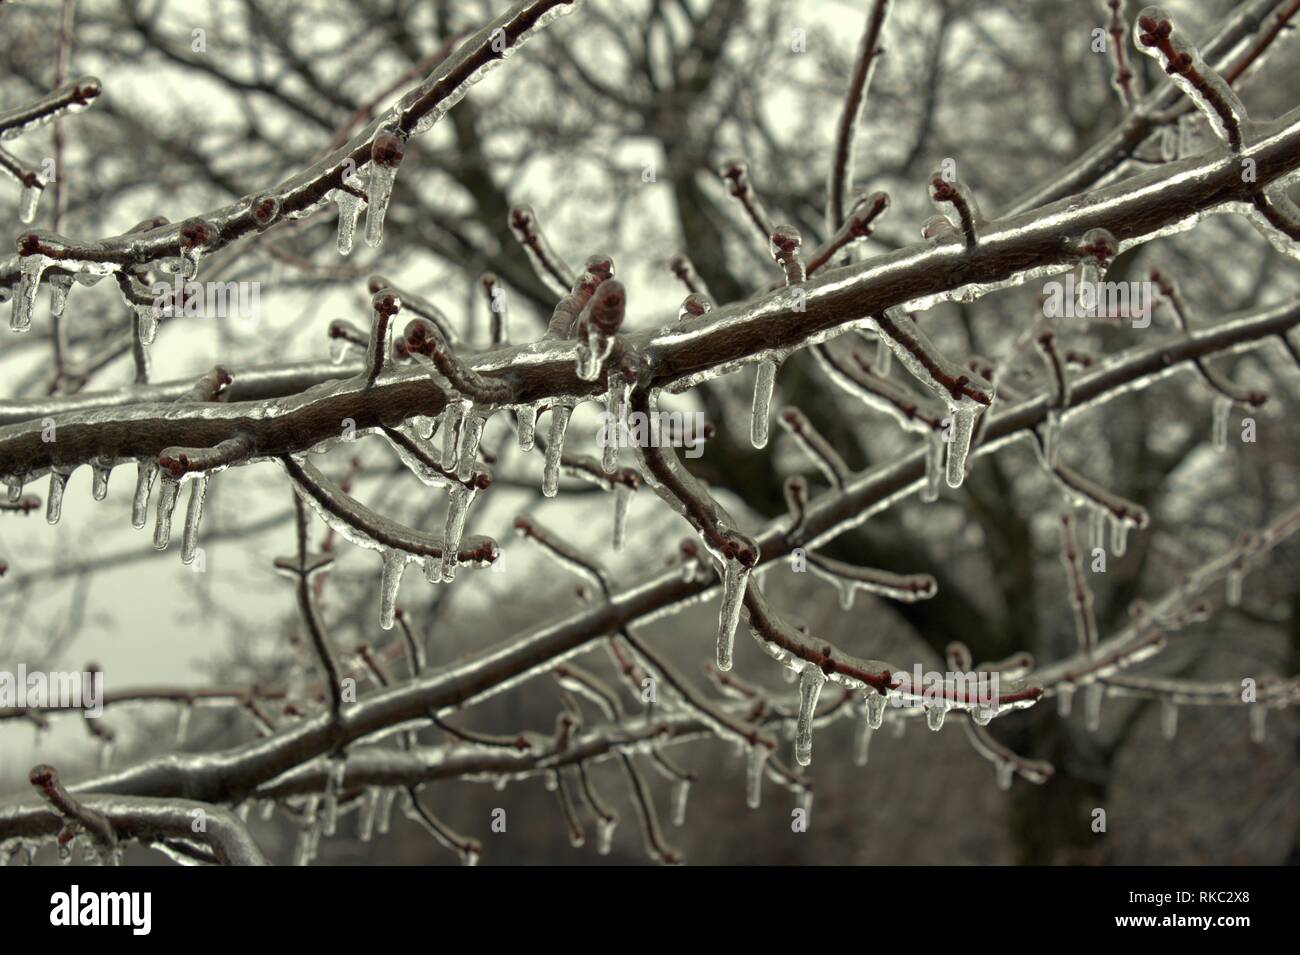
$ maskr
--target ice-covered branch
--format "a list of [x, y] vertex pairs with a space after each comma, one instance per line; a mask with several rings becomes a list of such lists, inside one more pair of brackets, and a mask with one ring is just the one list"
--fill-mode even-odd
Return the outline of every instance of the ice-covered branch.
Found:
[[[10, 141], [64, 115], [81, 111], [92, 105], [101, 93], [101, 83], [94, 77], [84, 76], [59, 86], [51, 92], [24, 106], [0, 112], [0, 141]], [[23, 187], [19, 207], [19, 220], [25, 224], [33, 221], [39, 197], [51, 180], [53, 169], [49, 175], [38, 167], [27, 164], [0, 146], [0, 170], [7, 174]]]
[[837, 235], [845, 223], [844, 204], [846, 195], [851, 191], [857, 134], [872, 75], [882, 53], [881, 39], [890, 11], [890, 0], [874, 0], [856, 53], [854, 67], [837, 124], [835, 145], [827, 184], [826, 219], [827, 233]]
[[509, 225], [514, 236], [525, 251], [538, 277], [560, 297], [566, 296], [575, 282], [575, 276], [572, 270], [555, 252], [541, 230], [535, 213], [531, 206], [519, 203], [509, 210]]
[[1104, 0], [1110, 15], [1105, 29], [1111, 40], [1106, 48], [1113, 64], [1111, 83], [1120, 98], [1126, 111], [1130, 113], [1136, 109], [1140, 94], [1135, 87], [1135, 75], [1127, 59], [1127, 44], [1128, 30], [1124, 12], [1125, 0]]

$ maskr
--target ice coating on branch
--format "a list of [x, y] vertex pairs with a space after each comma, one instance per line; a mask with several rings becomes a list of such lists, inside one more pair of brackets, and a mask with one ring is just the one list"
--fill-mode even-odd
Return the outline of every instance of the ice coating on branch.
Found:
[[771, 414], [771, 406], [779, 363], [774, 361], [766, 360], [758, 362], [751, 413], [751, 442], [754, 447], [760, 449], [766, 447], [769, 437], [769, 426]]
[[624, 320], [626, 304], [626, 292], [621, 282], [612, 278], [605, 278], [597, 286], [579, 314], [576, 331], [578, 340], [576, 367], [577, 376], [586, 382], [598, 380], [604, 364], [614, 347], [616, 335]]
[[51, 469], [47, 502], [46, 519], [49, 524], [56, 524], [60, 521], [63, 496], [70, 471], [58, 469]]
[[766, 746], [760, 743], [752, 743], [746, 747], [746, 801], [748, 808], [753, 809], [761, 808], [761, 801], [762, 781], [770, 751]]
[[182, 563], [188, 565], [194, 561], [197, 549], [198, 532], [203, 510], [208, 480], [207, 474], [201, 473], [190, 480], [191, 488], [182, 539]]
[[154, 547], [159, 550], [164, 550], [169, 546], [172, 520], [180, 489], [180, 480], [164, 472], [160, 484], [154, 533]]
[[338, 208], [337, 251], [344, 256], [349, 255], [354, 243], [356, 229], [363, 202], [361, 197], [345, 188], [338, 188], [330, 192]]
[[798, 687], [799, 693], [799, 708], [796, 726], [795, 747], [795, 760], [799, 766], [808, 766], [811, 761], [814, 715], [818, 700], [827, 679], [819, 666], [808, 662], [800, 671]]
[[[974, 248], [977, 242], [977, 227], [982, 221], [973, 193], [963, 182], [938, 170], [932, 174], [929, 183], [928, 194], [932, 203], [954, 229], [963, 236], [968, 249]], [[923, 234], [924, 238], [948, 238], [931, 219], [926, 225], [926, 230], [932, 230], [930, 235]]]
[[554, 497], [558, 492], [559, 475], [566, 431], [573, 411], [572, 404], [552, 404], [550, 412], [550, 428], [544, 466], [542, 492], [545, 497]]
[[371, 148], [371, 159], [368, 164], [366, 224], [366, 242], [373, 248], [382, 245], [384, 221], [397, 171], [404, 156], [406, 137], [394, 129], [381, 129], [375, 136]]
[[137, 477], [132, 506], [132, 524], [136, 529], [146, 527], [148, 503], [152, 488], [159, 472], [159, 467], [156, 461], [151, 459], [142, 459], [137, 462]]
[[1243, 127], [1247, 121], [1245, 108], [1230, 85], [1217, 72], [1207, 65], [1194, 45], [1186, 41], [1178, 34], [1168, 14], [1160, 6], [1147, 6], [1139, 14], [1134, 32], [1134, 42], [1137, 49], [1158, 61], [1173, 81], [1205, 117], [1220, 140], [1226, 142], [1235, 153], [1243, 146]]

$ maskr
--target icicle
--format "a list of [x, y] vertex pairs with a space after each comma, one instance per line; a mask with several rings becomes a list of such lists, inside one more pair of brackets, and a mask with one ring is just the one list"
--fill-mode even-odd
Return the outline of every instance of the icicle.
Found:
[[597, 851], [600, 856], [608, 855], [612, 848], [612, 840], [617, 824], [617, 817], [602, 817], [597, 820]]
[[27, 224], [34, 220], [38, 201], [43, 191], [41, 187], [35, 184], [24, 185], [20, 198], [19, 215], [20, 222]]
[[614, 485], [614, 516], [613, 523], [612, 544], [614, 551], [620, 551], [624, 548], [626, 537], [627, 520], [633, 493], [633, 489], [622, 481]]
[[521, 450], [530, 451], [534, 447], [536, 423], [538, 415], [538, 409], [536, 405], [530, 405], [516, 410], [518, 425], [518, 442]]
[[1075, 689], [1074, 685], [1069, 683], [1061, 683], [1057, 692], [1057, 701], [1058, 715], [1063, 718], [1069, 717], [1072, 709], [1072, 702]]
[[455, 467], [460, 459], [461, 440], [464, 430], [465, 416], [471, 404], [452, 394], [449, 398], [443, 413], [441, 426], [444, 440], [442, 462], [444, 467], [449, 469]]
[[163, 475], [160, 487], [160, 494], [157, 507], [154, 535], [154, 547], [159, 550], [165, 550], [169, 545], [172, 519], [180, 488], [179, 481], [167, 475]]
[[368, 199], [366, 221], [366, 243], [372, 247], [378, 247], [382, 244], [384, 220], [391, 196], [391, 192], [397, 171], [397, 166], [386, 166], [371, 162], [368, 166]]
[[1161, 723], [1162, 735], [1165, 740], [1171, 741], [1176, 737], [1178, 716], [1178, 707], [1171, 697], [1162, 697]]
[[19, 262], [21, 276], [18, 291], [14, 297], [11, 318], [11, 330], [19, 332], [27, 330], [30, 326], [39, 284], [45, 270], [54, 264], [54, 260], [38, 253], [20, 257]]
[[1044, 460], [1049, 468], [1055, 468], [1059, 455], [1060, 420], [1060, 410], [1052, 409], [1047, 412], [1042, 431]]
[[47, 501], [47, 509], [46, 518], [48, 523], [56, 524], [60, 521], [62, 502], [65, 488], [69, 476], [69, 472], [54, 469], [50, 470], [50, 480]]
[[719, 670], [728, 671], [732, 668], [732, 662], [735, 632], [739, 621], [745, 591], [751, 570], [736, 559], [725, 560], [723, 579], [723, 589], [719, 620], [716, 666]]
[[867, 765], [868, 761], [870, 744], [875, 730], [870, 724], [869, 720], [865, 718], [858, 723], [854, 748], [854, 764], [860, 767]]
[[49, 307], [51, 316], [55, 318], [61, 318], [65, 310], [68, 294], [73, 282], [73, 276], [69, 274], [51, 275], [47, 282], [50, 289]]
[[382, 629], [391, 630], [394, 625], [398, 593], [400, 589], [402, 576], [408, 561], [407, 556], [401, 551], [391, 550], [384, 553], [381, 580], [380, 624]]
[[946, 478], [948, 486], [952, 488], [958, 488], [963, 484], [966, 464], [974, 430], [974, 426], [979, 413], [979, 406], [968, 402], [960, 402], [949, 405], [949, 410], [953, 420], [951, 438], [948, 444], [947, 469]]
[[778, 363], [770, 361], [761, 361], [758, 366], [753, 396], [751, 418], [751, 442], [754, 448], [764, 448], [768, 443], [771, 406], [777, 372], [779, 367]]
[[1088, 684], [1085, 688], [1085, 725], [1088, 731], [1095, 732], [1100, 728], [1102, 703], [1105, 695], [1105, 687], [1097, 682]]
[[672, 796], [672, 821], [675, 826], [684, 826], [690, 787], [690, 779], [682, 779], [677, 781]]
[[259, 816], [262, 821], [269, 821], [273, 818], [276, 807], [276, 803], [274, 799], [267, 799], [262, 802], [259, 811]]
[[143, 528], [147, 522], [147, 509], [151, 490], [159, 471], [159, 467], [155, 460], [147, 459], [140, 459], [137, 463], [137, 478], [132, 507], [132, 525], [136, 528]]
[[1089, 530], [1090, 550], [1095, 551], [1104, 547], [1106, 526], [1108, 511], [1103, 507], [1092, 507], [1089, 513]]
[[805, 823], [810, 822], [811, 810], [813, 806], [814, 796], [812, 789], [808, 788], [803, 788], [798, 794], [797, 800], [799, 808], [803, 811]]
[[1227, 450], [1227, 440], [1229, 417], [1232, 407], [1232, 400], [1223, 396], [1215, 397], [1213, 405], [1213, 445], [1216, 451], [1223, 452]]
[[1267, 711], [1264, 705], [1256, 701], [1250, 704], [1250, 736], [1253, 743], [1260, 744], [1264, 743], [1266, 739], [1266, 723]]
[[605, 409], [605, 424], [602, 430], [604, 441], [602, 452], [602, 469], [607, 474], [613, 473], [617, 465], [618, 441], [613, 439], [624, 419], [625, 404], [627, 396], [628, 385], [622, 374], [612, 370], [608, 377], [608, 386]]
[[889, 376], [892, 366], [892, 351], [885, 336], [879, 334], [876, 339], [876, 351], [874, 367], [874, 372], [880, 377], [885, 378]]
[[814, 712], [821, 692], [826, 682], [826, 676], [819, 667], [812, 664], [805, 664], [799, 675], [799, 693], [800, 699], [795, 742], [795, 759], [799, 766], [808, 766], [811, 760]]
[[449, 488], [448, 505], [443, 538], [443, 550], [439, 572], [440, 578], [444, 581], [454, 580], [457, 563], [457, 557], [469, 507], [474, 495], [474, 489], [458, 484]]
[[928, 728], [932, 731], [940, 731], [945, 721], [946, 714], [948, 707], [946, 703], [942, 701], [933, 701], [926, 705], [926, 719]]
[[182, 541], [182, 563], [187, 565], [193, 562], [197, 549], [197, 536], [202, 516], [208, 480], [207, 474], [201, 474], [191, 480], [191, 490], [187, 509]]
[[107, 495], [111, 466], [95, 465], [92, 468], [92, 496], [95, 501], [103, 501]]
[[379, 800], [376, 820], [376, 831], [381, 835], [387, 834], [390, 830], [392, 806], [396, 796], [396, 790], [391, 788], [381, 790]]
[[883, 723], [887, 700], [885, 695], [873, 690], [868, 690], [866, 698], [866, 720], [869, 727], [874, 730], [879, 729]]
[[1008, 791], [1011, 787], [1014, 776], [1014, 764], [1008, 760], [1001, 760], [996, 763], [996, 779], [999, 790], [1004, 791]]
[[944, 470], [943, 461], [945, 445], [940, 431], [931, 431], [926, 436], [925, 459], [925, 482], [920, 494], [921, 501], [931, 503], [937, 500], [939, 495], [941, 476]]
[[10, 503], [15, 503], [20, 502], [25, 482], [24, 476], [16, 475], [8, 477], [8, 499]]
[[892, 731], [894, 739], [901, 739], [905, 734], [908, 720], [901, 718], [897, 718], [891, 722]]
[[747, 806], [751, 809], [761, 808], [761, 791], [766, 762], [770, 754], [769, 749], [764, 745], [756, 744], [749, 745], [746, 751], [747, 755], [746, 778], [746, 798]]
[[328, 837], [335, 835], [337, 827], [339, 797], [342, 791], [346, 770], [346, 759], [339, 757], [331, 757], [328, 762], [326, 786], [324, 796], [322, 826], [324, 835]]
[[1111, 542], [1111, 549], [1114, 557], [1123, 557], [1126, 551], [1127, 535], [1129, 525], [1126, 520], [1111, 514], [1110, 520]]
[[980, 705], [970, 711], [970, 717], [975, 724], [979, 726], [987, 726], [997, 716], [997, 709], [996, 705]]
[[557, 404], [552, 406], [550, 413], [550, 430], [544, 468], [542, 493], [546, 497], [553, 497], [557, 495], [561, 460], [565, 435], [573, 409], [570, 405]]
[[375, 819], [380, 797], [381, 790], [376, 787], [367, 787], [363, 792], [358, 822], [358, 838], [363, 843], [371, 841], [374, 829]]
[[153, 303], [133, 304], [132, 309], [135, 316], [135, 330], [141, 346], [151, 346], [155, 340], [159, 321], [159, 312]]
[[1234, 567], [1229, 569], [1226, 578], [1226, 604], [1231, 607], [1239, 607], [1242, 603], [1244, 575], [1240, 568]]
[[459, 480], [468, 481], [473, 473], [477, 461], [476, 459], [486, 420], [483, 414], [475, 413], [467, 415], [464, 422], [462, 438], [460, 442], [461, 450], [457, 472]]
[[344, 256], [349, 255], [353, 245], [357, 223], [359, 219], [362, 203], [362, 198], [343, 188], [333, 190], [333, 196], [338, 208], [338, 220], [337, 251]]
[[[186, 703], [179, 708], [176, 732], [176, 747], [182, 747], [186, 742], [193, 712], [193, 708], [192, 704]], [[248, 802], [243, 805], [247, 806]]]

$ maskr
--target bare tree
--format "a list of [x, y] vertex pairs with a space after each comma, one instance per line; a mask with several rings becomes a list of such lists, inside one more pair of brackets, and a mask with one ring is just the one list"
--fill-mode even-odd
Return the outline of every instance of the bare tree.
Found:
[[[103, 759], [66, 787], [45, 759], [0, 807], [0, 858], [30, 862], [44, 844], [113, 864], [133, 840], [187, 864], [340, 861], [389, 829], [393, 804], [465, 863], [493, 853], [508, 811], [449, 783], [544, 781], [561, 808], [546, 824], [607, 854], [630, 808], [650, 860], [682, 862], [657, 814], [667, 786], [675, 824], [719, 744], [741, 756], [744, 800], [756, 810], [765, 782], [795, 797], [781, 829], [811, 833], [812, 761], [866, 764], [873, 733], [922, 720], [936, 733], [957, 724], [1010, 803], [1014, 859], [1058, 862], [1177, 858], [1131, 830], [1121, 849], [1097, 848], [1107, 806], [1144, 778], [1128, 764], [1149, 713], [1172, 748], [1181, 712], [1220, 714], [1265, 750], [1268, 712], [1293, 736], [1300, 606], [1291, 536], [1300, 526], [1297, 428], [1300, 212], [1288, 191], [1300, 174], [1300, 111], [1289, 98], [1295, 0], [1245, 0], [1222, 13], [1043, 3], [874, 0], [851, 14], [721, 0], [609, 5], [598, 0], [521, 0], [493, 18], [489, 5], [362, 0], [315, 24], [292, 2], [242, 0], [201, 16], [154, 1], [64, 3], [11, 10], [4, 95], [0, 154], [22, 221], [0, 275], [15, 342], [0, 353], [12, 397], [0, 402], [0, 509], [59, 521], [70, 476], [89, 467], [94, 500], [108, 499], [111, 472], [133, 462], [132, 522], [166, 552], [183, 490], [182, 563], [196, 569], [188, 623], [158, 627], [158, 637], [226, 636], [210, 686], [134, 686], [111, 671], [107, 720], [84, 719]], [[137, 545], [36, 561], [7, 543], [5, 661], [52, 673], [86, 626], [83, 586], [151, 552]], [[1279, 861], [1295, 849], [1300, 822], [1256, 777], [1245, 800], [1280, 857], [1214, 836], [1169, 832], [1204, 858]], [[227, 540], [293, 603], [278, 619], [245, 612], [236, 577], [214, 593], [203, 546]], [[1191, 735], [1204, 773], [1267, 763], [1203, 724]], [[0, 698], [0, 729], [69, 720], [75, 704]], [[169, 81], [187, 102], [178, 113], [113, 87], [126, 66]], [[942, 786], [943, 762], [899, 749], [890, 769]], [[836, 819], [854, 826], [850, 776], [833, 776]], [[1160, 804], [1179, 792], [1172, 769], [1144, 795]], [[176, 745], [158, 743], [163, 710], [180, 714]], [[180, 367], [160, 380], [149, 358], [163, 347]], [[1294, 796], [1295, 746], [1275, 757]], [[261, 536], [292, 545], [285, 556], [260, 555]], [[263, 290], [280, 313], [263, 322], [255, 304]], [[838, 42], [844, 19], [861, 35], [853, 50]], [[412, 562], [431, 586], [401, 587]], [[841, 721], [856, 725], [852, 747], [836, 743]]]

